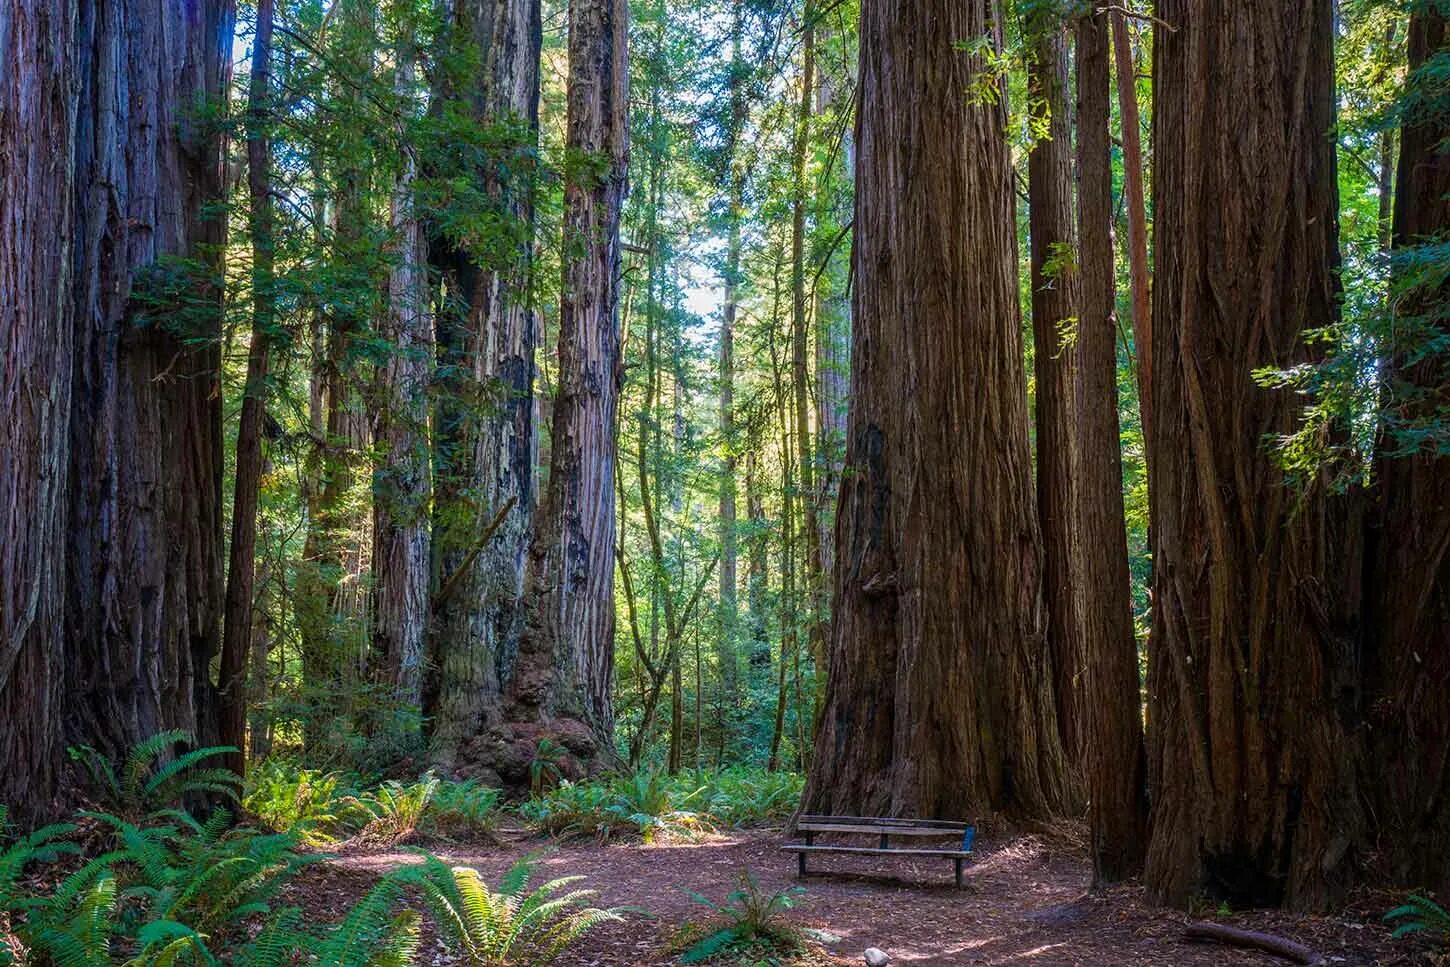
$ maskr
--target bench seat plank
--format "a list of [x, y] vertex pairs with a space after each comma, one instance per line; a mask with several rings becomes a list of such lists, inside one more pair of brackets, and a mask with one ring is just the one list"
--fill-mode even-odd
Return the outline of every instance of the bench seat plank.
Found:
[[965, 831], [965, 826], [955, 829], [902, 825], [878, 826], [820, 822], [797, 822], [796, 830], [800, 832], [857, 834], [875, 835], [882, 834], [893, 836], [952, 837], [960, 839], [961, 833]]
[[971, 823], [955, 821], [916, 819], [904, 817], [866, 817], [802, 814], [796, 818], [799, 823], [821, 823], [865, 825], [874, 827], [896, 825], [903, 825], [940, 828], [951, 831], [964, 831]]
[[895, 855], [957, 857], [965, 858], [972, 855], [971, 851], [916, 848], [895, 848], [881, 849], [873, 847], [841, 846], [826, 846], [795, 844], [778, 847], [781, 851], [798, 853], [813, 852], [828, 852], [867, 855]]

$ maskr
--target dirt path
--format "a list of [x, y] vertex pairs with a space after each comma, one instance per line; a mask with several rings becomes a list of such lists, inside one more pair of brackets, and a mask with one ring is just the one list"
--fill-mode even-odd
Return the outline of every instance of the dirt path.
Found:
[[[1143, 907], [1138, 889], [1126, 886], [1103, 896], [1084, 896], [1089, 870], [1084, 859], [1051, 852], [1031, 836], [978, 845], [978, 858], [969, 866], [964, 890], [954, 890], [950, 861], [866, 856], [811, 857], [824, 871], [796, 880], [794, 856], [779, 852], [780, 831], [755, 830], [687, 844], [641, 845], [554, 844], [546, 840], [507, 837], [503, 845], [492, 850], [439, 846], [433, 851], [451, 863], [474, 866], [490, 881], [525, 853], [542, 850], [540, 875], [582, 874], [598, 893], [597, 905], [643, 908], [650, 916], [634, 914], [591, 935], [561, 963], [578, 967], [629, 967], [670, 963], [667, 941], [684, 922], [707, 920], [709, 911], [688, 897], [690, 890], [718, 900], [733, 888], [740, 869], [753, 870], [764, 888], [774, 890], [800, 881], [807, 891], [791, 919], [839, 938], [826, 946], [846, 962], [860, 964], [862, 949], [873, 945], [888, 951], [896, 964], [1194, 967], [1201, 965], [1266, 965], [1287, 963], [1261, 954], [1182, 942], [1183, 915]], [[1273, 932], [1310, 944], [1332, 965], [1405, 965], [1429, 963], [1422, 952], [1390, 941], [1378, 918], [1389, 898], [1366, 898], [1363, 909], [1330, 919], [1257, 912], [1225, 919], [1239, 926]], [[406, 852], [349, 853], [312, 869], [297, 886], [310, 912], [335, 917], [384, 870], [416, 859]], [[449, 963], [437, 948], [426, 951], [424, 963]]]

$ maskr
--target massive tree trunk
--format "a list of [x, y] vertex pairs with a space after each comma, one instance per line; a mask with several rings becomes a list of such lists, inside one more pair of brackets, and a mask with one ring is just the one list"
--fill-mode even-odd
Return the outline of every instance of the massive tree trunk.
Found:
[[247, 144], [249, 227], [252, 244], [251, 300], [252, 304], [250, 343], [236, 447], [236, 464], [229, 561], [218, 684], [220, 696], [220, 741], [236, 750], [228, 755], [228, 767], [239, 775], [245, 771], [246, 675], [255, 591], [255, 560], [258, 502], [263, 462], [261, 434], [275, 313], [273, 215], [271, 176], [271, 43], [275, 6], [273, 0], [259, 0], [250, 66]]
[[1000, 97], [988, 103], [962, 95], [983, 70], [982, 58], [959, 48], [959, 39], [991, 35], [1000, 46], [1001, 16], [988, 1], [867, 0], [862, 10], [854, 249], [852, 391], [846, 471], [838, 512], [829, 687], [804, 801], [809, 811], [958, 817], [999, 811], [1021, 816], [1049, 816], [1066, 803], [1066, 764], [1058, 732], [1040, 584], [1041, 546], [1032, 500], [1009, 159], [1004, 135], [1005, 103]]
[[525, 621], [509, 696], [512, 719], [551, 730], [578, 757], [612, 756], [612, 699], [614, 632], [614, 469], [619, 389], [622, 377], [617, 306], [620, 265], [619, 219], [627, 182], [628, 140], [627, 6], [620, 0], [570, 0], [566, 149], [574, 156], [600, 159], [598, 164], [572, 166], [565, 183], [564, 248], [559, 339], [559, 389], [553, 412], [552, 466], [529, 553]]
[[1076, 704], [1085, 792], [1088, 801], [1095, 884], [1114, 882], [1133, 875], [1141, 868], [1147, 829], [1146, 767], [1124, 504], [1118, 401], [1110, 136], [1108, 28], [1103, 15], [1082, 17], [1076, 29], [1078, 186], [1080, 299], [1076, 347], [1077, 509], [1075, 526], [1079, 548], [1079, 602], [1082, 620], [1080, 701]]
[[[429, 617], [430, 525], [428, 514], [430, 462], [426, 396], [432, 368], [432, 321], [428, 312], [423, 237], [412, 199], [418, 166], [410, 148], [405, 148], [390, 204], [393, 254], [388, 283], [388, 305], [379, 335], [388, 343], [388, 356], [378, 369], [374, 435], [383, 458], [373, 475], [372, 632], [377, 678], [399, 703], [414, 700], [421, 694], [424, 651]], [[394, 87], [402, 103], [409, 104], [415, 98], [415, 51], [411, 37], [397, 44]]]
[[1314, 358], [1300, 336], [1305, 328], [1331, 324], [1338, 312], [1335, 157], [1329, 132], [1334, 122], [1332, 3], [1316, 0], [1289, 7], [1264, 0], [1162, 0], [1159, 13], [1177, 32], [1158, 31], [1155, 58], [1155, 323], [1152, 398], [1154, 625], [1150, 648], [1152, 831], [1145, 876], [1151, 898], [1182, 905], [1202, 894], [1236, 903], [1323, 907], [1353, 880], [1362, 809], [1355, 784], [1358, 662], [1354, 638], [1357, 533], [1347, 500], [1327, 496], [1316, 479], [1292, 488], [1266, 442], [1294, 428], [1299, 406], [1294, 394], [1255, 385], [1256, 367], [1284, 369]]
[[[1450, 457], [1421, 449], [1410, 454], [1398, 453], [1405, 441], [1386, 435], [1374, 464], [1375, 504], [1369, 516], [1366, 576], [1365, 625], [1375, 744], [1370, 760], [1383, 770], [1376, 784], [1383, 846], [1389, 850], [1397, 878], [1416, 886], [1450, 890]], [[1443, 242], [1450, 227], [1450, 158], [1442, 148], [1450, 129], [1443, 115], [1410, 114], [1403, 125], [1394, 212], [1393, 245], [1400, 249], [1426, 242]], [[1410, 365], [1405, 356], [1431, 338], [1444, 338], [1450, 286], [1405, 292], [1397, 307], [1400, 344], [1390, 346], [1391, 382], [1409, 400], [1398, 412], [1408, 422], [1443, 421], [1447, 402], [1445, 349], [1432, 352]], [[1443, 55], [1447, 41], [1446, 20], [1428, 10], [1410, 15], [1408, 42], [1410, 71], [1419, 72], [1430, 58]]]
[[65, 549], [67, 529], [66, 485], [71, 403], [73, 320], [70, 235], [55, 228], [72, 222], [73, 172], [71, 155], [76, 119], [72, 86], [76, 75], [75, 24], [67, 5], [46, 0], [7, 0], [0, 8], [7, 29], [0, 36], [0, 61], [8, 66], [0, 82], [0, 190], [7, 203], [6, 226], [0, 238], [0, 344], [5, 346], [5, 363], [0, 369], [0, 502], [0, 748], [0, 799], [23, 816], [58, 812], [53, 803], [63, 743], [59, 721], [64, 708], [61, 677], [64, 666]]
[[76, 309], [72, 396], [67, 645], [70, 736], [114, 755], [161, 728], [186, 728], [205, 742], [217, 739], [216, 703], [208, 669], [217, 649], [222, 609], [220, 319], [220, 258], [226, 220], [215, 209], [223, 194], [221, 134], [204, 116], [225, 97], [229, 77], [233, 11], [226, 1], [134, 0], [109, 6], [80, 5], [77, 62], [80, 81], [75, 147], [76, 228], [73, 235]]
[[1082, 638], [1073, 512], [1075, 502], [1074, 373], [1071, 330], [1078, 315], [1078, 275], [1074, 262], [1071, 120], [1069, 112], [1068, 58], [1062, 13], [1049, 3], [1028, 17], [1023, 29], [1031, 39], [1028, 81], [1033, 110], [1046, 125], [1028, 153], [1032, 323], [1035, 377], [1036, 498], [1043, 543], [1043, 593], [1048, 615], [1047, 636], [1054, 670], [1059, 729], [1070, 761], [1077, 765], [1082, 753], [1078, 722]]
[[0, 473], [3, 607], [0, 611], [1, 796], [23, 817], [57, 812], [61, 753], [66, 744], [89, 744], [112, 756], [161, 728], [183, 728], [216, 739], [215, 701], [207, 670], [218, 643], [221, 607], [221, 460], [219, 255], [224, 223], [203, 210], [222, 196], [221, 136], [195, 112], [226, 93], [232, 14], [230, 4], [142, 0], [101, 8], [19, 0], [5, 5], [0, 51], [10, 68], [0, 88], [0, 151], [9, 159], [0, 175], [12, 204], [11, 225], [0, 242], [0, 280], [15, 297], [0, 308], [1, 337], [18, 355], [0, 378], [0, 420], [8, 457]]
[[[498, 720], [500, 681], [509, 675], [522, 627], [522, 594], [530, 523], [535, 501], [534, 353], [537, 339], [529, 293], [533, 238], [533, 179], [526, 163], [536, 148], [540, 83], [541, 12], [539, 0], [466, 0], [455, 5], [453, 28], [459, 41], [473, 46], [478, 66], [466, 89], [446, 95], [461, 99], [481, 125], [514, 125], [523, 133], [507, 173], [481, 170], [473, 174], [511, 220], [512, 245], [502, 257], [470, 250], [464, 241], [436, 231], [430, 242], [433, 260], [444, 274], [450, 297], [438, 316], [438, 376], [444, 390], [435, 414], [434, 570], [437, 582], [452, 588], [435, 612], [432, 649], [439, 677], [426, 702], [434, 721], [430, 756], [439, 764], [451, 764], [463, 744]], [[505, 510], [498, 528], [481, 547], [477, 544], [486, 524]]]

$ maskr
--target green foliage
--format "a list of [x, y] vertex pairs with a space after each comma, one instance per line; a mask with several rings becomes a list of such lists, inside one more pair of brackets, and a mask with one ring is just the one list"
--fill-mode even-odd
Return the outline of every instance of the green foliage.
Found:
[[474, 778], [460, 781], [439, 780], [425, 812], [426, 825], [430, 832], [445, 835], [491, 834], [496, 827], [500, 814], [500, 791], [486, 786]]
[[128, 753], [119, 774], [104, 755], [89, 746], [69, 749], [70, 757], [85, 768], [103, 805], [111, 811], [134, 819], [163, 808], [179, 804], [188, 796], [207, 795], [238, 799], [242, 783], [236, 774], [224, 768], [202, 767], [207, 760], [235, 752], [235, 747], [205, 747], [174, 754], [175, 745], [193, 745], [194, 738], [183, 730], [171, 730], [158, 733], [134, 746]]
[[1450, 943], [1450, 912], [1423, 895], [1410, 895], [1404, 904], [1390, 911], [1384, 918], [1386, 922], [1396, 924], [1392, 935], [1397, 938], [1415, 934], [1424, 934], [1442, 943]]
[[716, 917], [711, 930], [688, 946], [679, 958], [682, 964], [705, 963], [725, 954], [736, 955], [757, 948], [788, 951], [798, 949], [802, 943], [801, 933], [782, 919], [784, 914], [795, 906], [805, 891], [801, 886], [789, 886], [774, 892], [764, 890], [751, 870], [740, 870], [738, 886], [719, 904], [697, 893], [690, 894], [693, 899], [710, 909]]
[[378, 846], [395, 846], [407, 840], [416, 834], [439, 786], [439, 780], [429, 774], [413, 784], [405, 784], [395, 781], [386, 782], [373, 791], [362, 795], [353, 800], [366, 814], [367, 818], [356, 838], [361, 843]]
[[347, 797], [341, 787], [342, 780], [339, 774], [303, 768], [291, 760], [273, 758], [252, 766], [247, 777], [248, 789], [242, 801], [245, 809], [275, 831], [293, 834], [309, 846], [325, 846], [336, 842], [340, 837]]
[[594, 894], [592, 890], [566, 889], [583, 878], [578, 876], [557, 877], [529, 891], [534, 861], [526, 857], [505, 874], [495, 889], [490, 889], [475, 869], [449, 866], [430, 855], [408, 880], [418, 886], [445, 943], [460, 956], [465, 967], [529, 967], [553, 963], [562, 951], [600, 923], [620, 919], [619, 911], [582, 906], [582, 902]]

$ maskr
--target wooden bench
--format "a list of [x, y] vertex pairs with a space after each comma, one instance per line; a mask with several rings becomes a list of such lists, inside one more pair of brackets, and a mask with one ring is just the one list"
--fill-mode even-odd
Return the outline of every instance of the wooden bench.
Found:
[[[971, 855], [975, 834], [974, 825], [960, 822], [898, 818], [801, 815], [795, 825], [796, 832], [804, 836], [805, 843], [786, 844], [779, 849], [798, 854], [798, 875], [805, 876], [808, 853], [831, 853], [916, 856], [937, 856], [953, 859], [955, 886], [961, 888], [963, 861]], [[960, 837], [960, 849], [952, 849], [890, 846], [892, 837], [942, 838]], [[878, 837], [877, 846], [815, 845], [815, 837], [821, 834], [868, 835]]]

